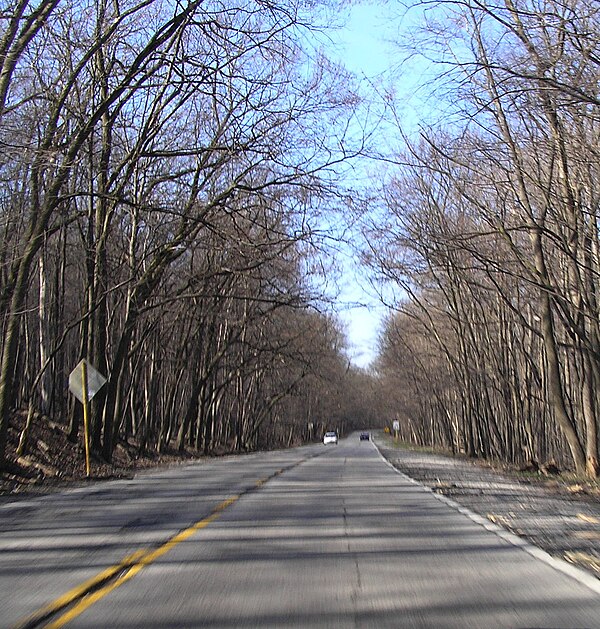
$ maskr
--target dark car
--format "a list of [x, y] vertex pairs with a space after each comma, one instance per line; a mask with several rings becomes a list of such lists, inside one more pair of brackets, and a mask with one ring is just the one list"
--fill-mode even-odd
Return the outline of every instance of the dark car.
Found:
[[362, 441], [365, 440], [370, 440], [370, 436], [369, 432], [361, 432], [360, 435], [359, 439]]

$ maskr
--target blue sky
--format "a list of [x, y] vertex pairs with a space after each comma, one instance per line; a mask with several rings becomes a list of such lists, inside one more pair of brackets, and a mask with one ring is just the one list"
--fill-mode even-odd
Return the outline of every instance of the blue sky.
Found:
[[340, 47], [340, 56], [347, 67], [358, 74], [363, 74], [370, 78], [374, 77], [389, 70], [395, 56], [393, 47], [387, 41], [394, 36], [394, 30], [389, 9], [379, 3], [359, 3], [349, 8], [349, 19], [346, 25], [336, 33], [331, 34], [332, 38]]
[[[389, 8], [383, 3], [365, 3], [356, 4], [348, 9], [349, 18], [344, 28], [328, 33], [333, 42], [336, 55], [348, 69], [358, 76], [364, 78], [365, 83], [385, 81], [396, 56], [394, 47], [390, 42], [394, 35], [394, 26]], [[360, 270], [356, 268], [356, 258], [350, 254], [341, 261], [346, 268], [345, 276], [346, 280], [339, 298], [340, 307], [338, 314], [347, 329], [349, 344], [349, 357], [356, 366], [367, 367], [376, 355], [377, 341], [382, 319], [386, 311], [366, 285], [364, 278], [360, 278]], [[365, 165], [367, 170], [374, 165]]]
[[[397, 132], [396, 121], [400, 119], [403, 133], [414, 137], [428, 118], [435, 119], [439, 113], [436, 109], [441, 104], [429, 100], [427, 92], [434, 80], [436, 69], [416, 55], [407, 60], [396, 42], [407, 41], [420, 25], [423, 13], [416, 7], [407, 13], [399, 2], [380, 1], [356, 2], [346, 9], [348, 19], [340, 29], [327, 32], [332, 41], [332, 52], [350, 71], [363, 80], [365, 93], [376, 90], [390, 96], [397, 119], [389, 113], [390, 124], [382, 124], [379, 128], [378, 146], [386, 153], [402, 147], [401, 134]], [[345, 281], [340, 298], [339, 317], [346, 326], [350, 345], [349, 357], [356, 366], [367, 367], [377, 353], [377, 341], [383, 319], [388, 312], [360, 277], [360, 270], [356, 268], [356, 257], [351, 254], [343, 262], [346, 267]], [[372, 161], [358, 167], [368, 175], [369, 171], [380, 173], [385, 166]], [[346, 15], [339, 15], [339, 21], [343, 20]], [[352, 307], [353, 303], [363, 304]]]

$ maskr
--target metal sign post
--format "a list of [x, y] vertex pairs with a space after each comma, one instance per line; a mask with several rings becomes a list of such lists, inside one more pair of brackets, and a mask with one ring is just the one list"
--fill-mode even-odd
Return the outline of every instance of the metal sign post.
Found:
[[69, 376], [69, 390], [83, 404], [84, 432], [85, 453], [86, 465], [86, 476], [90, 477], [89, 428], [89, 402], [103, 386], [106, 382], [106, 378], [84, 359], [82, 359]]
[[90, 477], [90, 467], [89, 444], [89, 431], [88, 408], [88, 393], [87, 370], [87, 365], [85, 361], [83, 361], [81, 366], [82, 374], [82, 401], [83, 407], [84, 429], [85, 456], [86, 464], [86, 476]]

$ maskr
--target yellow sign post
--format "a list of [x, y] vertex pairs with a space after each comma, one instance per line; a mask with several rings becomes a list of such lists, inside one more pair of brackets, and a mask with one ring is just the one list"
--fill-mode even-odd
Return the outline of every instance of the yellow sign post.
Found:
[[106, 378], [84, 359], [82, 359], [69, 376], [69, 390], [83, 404], [84, 434], [86, 469], [86, 475], [90, 477], [89, 426], [89, 402], [106, 382]]
[[87, 370], [87, 364], [84, 360], [82, 363], [82, 400], [83, 408], [84, 430], [85, 455], [86, 465], [86, 476], [90, 477], [90, 467], [89, 444], [89, 430], [88, 407], [88, 393]]

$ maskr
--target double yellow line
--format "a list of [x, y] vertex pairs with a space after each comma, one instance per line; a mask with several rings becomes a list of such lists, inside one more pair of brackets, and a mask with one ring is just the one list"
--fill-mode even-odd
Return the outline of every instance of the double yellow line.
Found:
[[[238, 495], [226, 499], [213, 508], [210, 515], [176, 534], [156, 549], [142, 549], [124, 558], [120, 564], [109, 567], [53, 601], [16, 625], [13, 629], [34, 629], [41, 626], [47, 629], [60, 629], [95, 603], [139, 573], [142, 569], [217, 519], [221, 513], [247, 493], [258, 489], [270, 480], [306, 461], [306, 458], [278, 470], [266, 477], [256, 481], [255, 486]], [[320, 455], [314, 454], [310, 458]], [[63, 610], [67, 610], [57, 617]]]
[[[108, 568], [51, 602], [17, 625], [14, 629], [31, 629], [42, 626], [48, 629], [56, 629], [61, 628], [74, 619], [95, 603], [120, 586], [131, 579], [147, 566], [182, 542], [186, 540], [218, 518], [223, 511], [237, 501], [241, 495], [235, 495], [223, 501], [214, 508], [210, 515], [176, 534], [163, 544], [155, 549], [151, 550], [139, 550], [123, 559], [121, 563]], [[257, 488], [268, 481], [270, 477], [256, 482]], [[58, 618], [51, 619], [66, 609]]]

